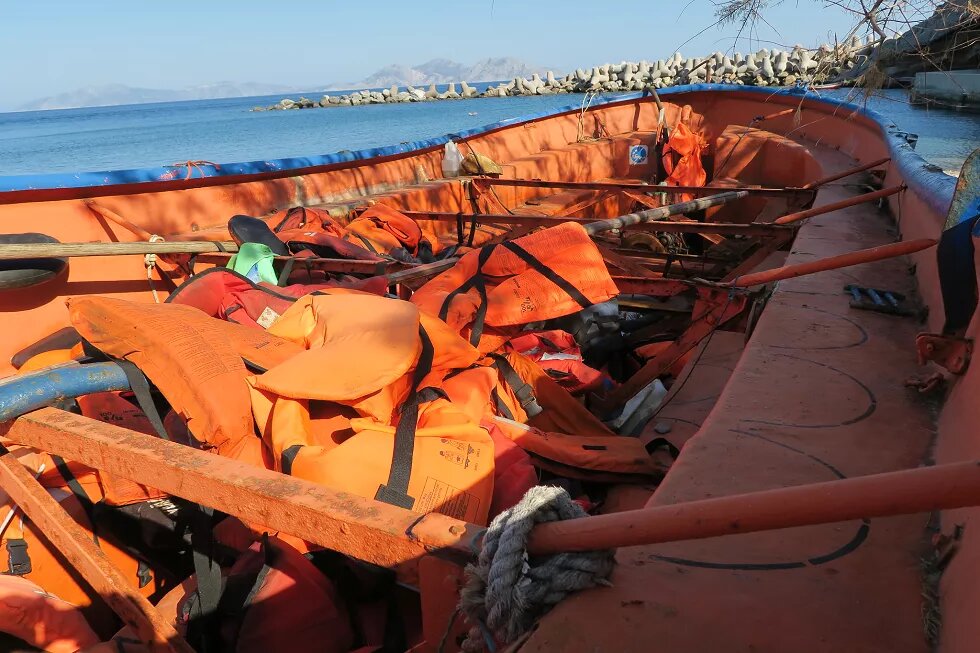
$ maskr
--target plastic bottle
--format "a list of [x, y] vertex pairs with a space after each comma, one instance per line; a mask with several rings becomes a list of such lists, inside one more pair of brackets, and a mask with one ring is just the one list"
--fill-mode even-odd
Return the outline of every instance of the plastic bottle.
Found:
[[461, 168], [463, 157], [457, 146], [453, 141], [449, 141], [445, 145], [444, 157], [442, 163], [442, 170], [444, 178], [449, 178], [458, 176]]

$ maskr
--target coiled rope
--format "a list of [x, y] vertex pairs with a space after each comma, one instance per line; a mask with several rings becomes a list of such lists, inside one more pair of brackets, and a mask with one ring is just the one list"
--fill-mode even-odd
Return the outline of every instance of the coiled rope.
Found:
[[587, 517], [587, 513], [560, 487], [538, 486], [530, 489], [519, 503], [496, 517], [486, 531], [482, 549], [477, 562], [466, 567], [466, 583], [461, 592], [459, 608], [467, 617], [472, 626], [462, 646], [463, 651], [474, 653], [492, 647], [491, 638], [503, 643], [513, 642], [530, 630], [535, 622], [569, 594], [598, 585], [609, 585], [608, 578], [615, 563], [612, 550], [562, 553], [550, 556], [530, 557], [527, 551], [528, 539], [534, 526], [541, 523]]

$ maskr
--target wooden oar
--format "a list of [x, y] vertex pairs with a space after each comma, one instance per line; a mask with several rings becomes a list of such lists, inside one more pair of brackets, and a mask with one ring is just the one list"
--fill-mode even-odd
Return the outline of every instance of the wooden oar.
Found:
[[0, 245], [0, 260], [32, 258], [48, 258], [134, 255], [157, 254], [189, 254], [215, 252], [234, 253], [238, 251], [238, 245], [232, 241], [189, 241], [185, 242], [139, 242], [45, 243], [15, 244]]
[[595, 550], [678, 541], [864, 519], [921, 513], [980, 505], [980, 461], [970, 461], [741, 494], [543, 524], [533, 528], [528, 549], [533, 556], [563, 552]]

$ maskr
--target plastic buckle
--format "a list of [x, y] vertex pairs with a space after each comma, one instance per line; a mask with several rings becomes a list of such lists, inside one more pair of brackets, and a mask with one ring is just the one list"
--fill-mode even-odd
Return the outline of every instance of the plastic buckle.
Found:
[[6, 545], [8, 556], [8, 569], [6, 573], [13, 575], [22, 576], [29, 574], [32, 570], [31, 561], [28, 552], [28, 542], [24, 539], [8, 539]]

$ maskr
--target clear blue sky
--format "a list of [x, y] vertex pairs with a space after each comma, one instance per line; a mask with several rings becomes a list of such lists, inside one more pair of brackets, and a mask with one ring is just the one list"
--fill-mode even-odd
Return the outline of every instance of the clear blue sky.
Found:
[[[219, 81], [276, 83], [313, 88], [329, 83], [357, 80], [390, 63], [417, 64], [439, 56], [469, 64], [488, 56], [513, 56], [533, 64], [566, 70], [617, 61], [664, 58], [678, 48], [690, 57], [732, 48], [735, 27], [712, 28], [714, 7], [710, 0], [650, 1], [591, 2], [546, 0], [383, 1], [209, 0], [166, 2], [87, 0], [28, 0], [5, 2], [0, 15], [0, 107], [9, 107], [83, 86], [116, 83], [149, 88], [176, 88]], [[842, 11], [826, 8], [820, 0], [789, 0], [766, 15], [775, 30], [766, 28], [756, 38], [785, 45], [815, 45], [847, 32], [850, 23]], [[770, 44], [739, 42], [738, 49], [745, 51]]]

